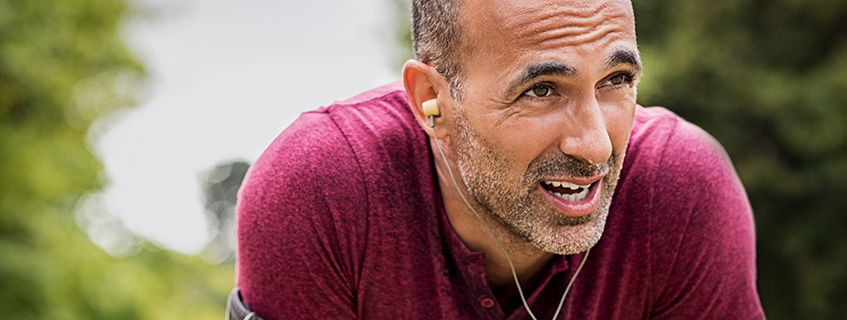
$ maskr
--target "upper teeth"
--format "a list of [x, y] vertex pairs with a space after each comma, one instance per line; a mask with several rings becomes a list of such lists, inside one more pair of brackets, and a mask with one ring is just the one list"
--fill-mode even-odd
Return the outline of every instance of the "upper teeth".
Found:
[[554, 187], [560, 187], [567, 188], [573, 190], [577, 190], [580, 188], [587, 188], [591, 185], [579, 185], [564, 181], [543, 181], [544, 183], [548, 185], [552, 185]]

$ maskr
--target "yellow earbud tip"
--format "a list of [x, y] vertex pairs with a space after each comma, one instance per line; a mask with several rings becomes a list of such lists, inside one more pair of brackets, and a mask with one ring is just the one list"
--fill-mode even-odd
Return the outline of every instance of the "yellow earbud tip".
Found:
[[426, 117], [433, 116], [440, 116], [440, 111], [437, 105], [437, 103], [436, 99], [432, 99], [426, 101], [422, 103], [422, 108], [424, 113]]

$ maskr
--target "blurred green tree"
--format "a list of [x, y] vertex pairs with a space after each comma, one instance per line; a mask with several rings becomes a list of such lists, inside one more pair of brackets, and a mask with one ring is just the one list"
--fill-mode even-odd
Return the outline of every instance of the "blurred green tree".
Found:
[[847, 136], [847, 1], [810, 0], [654, 1], [636, 1], [634, 3], [639, 44], [645, 67], [645, 75], [639, 87], [639, 102], [645, 105], [663, 105], [707, 130], [722, 143], [732, 158], [750, 197], [757, 225], [759, 288], [763, 304], [769, 319], [844, 319], [847, 315], [847, 239], [843, 230], [847, 223]]
[[143, 69], [128, 52], [119, 34], [120, 28], [130, 11], [122, 0], [0, 0], [0, 258], [0, 310], [19, 319], [213, 319], [221, 317], [226, 294], [233, 284], [232, 265], [209, 266], [196, 257], [188, 257], [159, 249], [141, 240], [133, 240], [140, 249], [136, 255], [123, 258], [111, 257], [91, 242], [78, 226], [74, 213], [80, 197], [103, 187], [102, 166], [88, 145], [90, 128], [95, 120], [132, 105], [144, 74]]

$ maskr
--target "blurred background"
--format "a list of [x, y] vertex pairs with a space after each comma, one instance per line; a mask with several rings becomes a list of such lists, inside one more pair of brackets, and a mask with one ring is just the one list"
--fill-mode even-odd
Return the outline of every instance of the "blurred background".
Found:
[[[250, 163], [300, 113], [398, 79], [402, 62], [411, 57], [407, 3], [402, 0], [225, 1], [221, 0], [0, 0], [0, 311], [24, 319], [221, 319], [226, 296], [234, 283], [233, 209], [235, 194]], [[713, 134], [729, 152], [752, 201], [757, 226], [759, 289], [768, 319], [847, 319], [847, 15], [847, 0], [819, 0], [633, 1], [645, 74], [638, 90], [641, 105], [663, 105]]]

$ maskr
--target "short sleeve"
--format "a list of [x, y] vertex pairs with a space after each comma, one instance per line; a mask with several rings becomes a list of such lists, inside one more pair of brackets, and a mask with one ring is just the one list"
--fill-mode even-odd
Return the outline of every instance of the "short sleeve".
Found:
[[356, 297], [357, 277], [363, 254], [367, 206], [366, 195], [361, 183], [362, 175], [355, 156], [344, 136], [326, 113], [312, 112], [304, 114], [281, 134], [252, 166], [239, 195], [237, 231], [238, 237], [237, 281], [246, 304], [263, 319], [350, 319], [356, 317]]
[[764, 319], [763, 313], [756, 287], [755, 240], [752, 210], [742, 185], [726, 153], [716, 140], [696, 126], [678, 118], [662, 148], [661, 157], [657, 164], [653, 183], [655, 196], [651, 201], [650, 225], [654, 304], [651, 319]]

